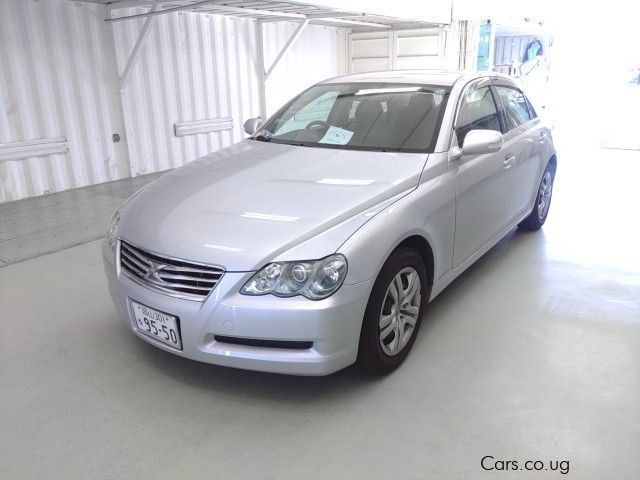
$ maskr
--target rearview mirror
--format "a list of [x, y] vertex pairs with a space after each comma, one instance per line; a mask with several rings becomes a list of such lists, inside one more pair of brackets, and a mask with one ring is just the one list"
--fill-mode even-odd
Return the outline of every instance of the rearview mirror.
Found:
[[492, 130], [485, 130], [479, 129], [469, 131], [466, 135], [463, 143], [462, 150], [463, 155], [473, 155], [493, 153], [499, 151], [503, 145], [503, 135], [499, 132]]
[[263, 119], [260, 117], [254, 117], [256, 118], [251, 118], [245, 121], [243, 125], [243, 128], [246, 133], [250, 135], [254, 135], [263, 124]]

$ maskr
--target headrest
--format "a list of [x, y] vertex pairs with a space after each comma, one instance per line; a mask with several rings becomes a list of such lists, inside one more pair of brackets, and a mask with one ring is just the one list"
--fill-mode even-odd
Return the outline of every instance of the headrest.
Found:
[[355, 114], [355, 120], [358, 124], [365, 125], [369, 125], [373, 124], [376, 120], [383, 112], [382, 106], [380, 102], [376, 101], [365, 101], [357, 107]]
[[409, 110], [416, 113], [420, 115], [424, 115], [425, 114], [434, 107], [434, 95], [427, 93], [414, 93], [411, 97], [409, 103]]

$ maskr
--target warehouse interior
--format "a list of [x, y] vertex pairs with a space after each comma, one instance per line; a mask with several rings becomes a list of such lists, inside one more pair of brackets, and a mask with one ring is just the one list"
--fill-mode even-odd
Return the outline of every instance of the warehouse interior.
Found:
[[[496, 461], [515, 459], [567, 461], [576, 479], [640, 477], [640, 230], [636, 221], [640, 195], [636, 186], [640, 170], [640, 55], [632, 51], [635, 7], [618, 1], [579, 14], [542, 1], [535, 5], [444, 0], [398, 2], [253, 0], [202, 1], [198, 0], [6, 0], [0, 4], [0, 390], [0, 478], [318, 478], [557, 478], [560, 472], [505, 472]], [[132, 337], [110, 301], [100, 251], [111, 214], [137, 190], [168, 171], [245, 139], [244, 120], [273, 114], [294, 95], [320, 80], [349, 73], [404, 69], [492, 70], [510, 74], [514, 60], [535, 38], [549, 55], [535, 64], [546, 82], [529, 86], [545, 115], [552, 119], [559, 161], [553, 204], [546, 226], [539, 232], [512, 231], [432, 302], [410, 356], [396, 372], [380, 379], [351, 367], [326, 377], [297, 377], [217, 367], [170, 355]], [[480, 461], [494, 456], [494, 471], [487, 471]]]

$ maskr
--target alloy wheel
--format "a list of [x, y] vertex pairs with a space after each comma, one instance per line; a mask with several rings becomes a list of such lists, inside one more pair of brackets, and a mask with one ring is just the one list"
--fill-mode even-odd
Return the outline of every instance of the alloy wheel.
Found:
[[541, 182], [538, 194], [538, 217], [541, 221], [545, 219], [547, 212], [549, 208], [552, 194], [552, 175], [550, 171], [546, 171]]
[[420, 311], [421, 299], [421, 283], [419, 273], [413, 267], [406, 267], [399, 271], [388, 286], [383, 303], [379, 318], [379, 343], [384, 353], [389, 356], [394, 356], [401, 352], [413, 335]]

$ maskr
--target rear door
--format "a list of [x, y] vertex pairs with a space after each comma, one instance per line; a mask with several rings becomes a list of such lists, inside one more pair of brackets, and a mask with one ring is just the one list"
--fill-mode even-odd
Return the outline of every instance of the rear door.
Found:
[[[511, 219], [515, 193], [516, 175], [509, 157], [511, 150], [503, 148], [500, 152], [481, 155], [465, 155], [451, 162], [450, 167], [455, 169], [456, 202], [456, 226], [454, 246], [454, 267], [458, 266], [466, 260], [504, 229]], [[470, 86], [463, 95], [456, 118], [455, 135], [459, 146], [462, 147], [466, 134], [473, 129], [485, 129], [502, 131], [502, 124], [494, 95], [486, 79]]]
[[516, 173], [516, 181], [515, 194], [511, 217], [514, 218], [530, 208], [537, 184], [542, 161], [542, 156], [545, 152], [548, 134], [523, 92], [515, 86], [499, 82], [493, 87], [499, 102], [505, 128], [504, 136], [505, 148], [515, 155], [514, 169]]

